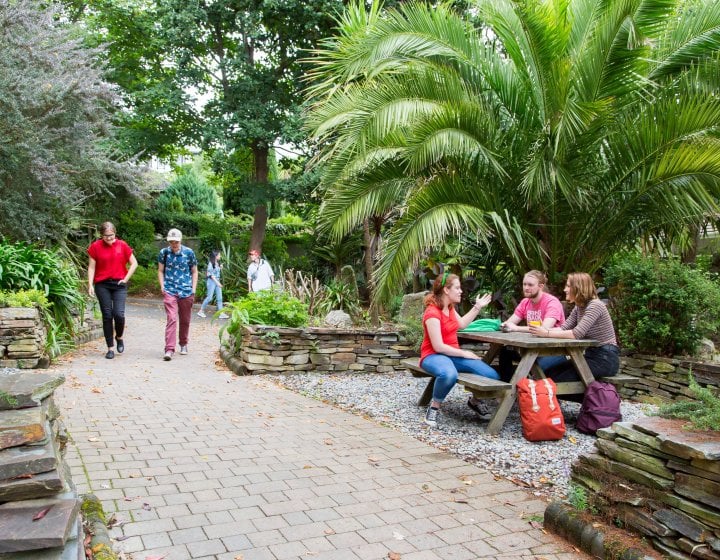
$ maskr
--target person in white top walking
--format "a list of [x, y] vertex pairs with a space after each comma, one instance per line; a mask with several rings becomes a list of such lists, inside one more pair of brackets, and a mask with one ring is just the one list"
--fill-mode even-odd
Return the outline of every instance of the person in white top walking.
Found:
[[248, 292], [257, 292], [262, 290], [271, 289], [274, 278], [274, 274], [268, 262], [260, 257], [259, 251], [255, 250], [250, 250], [249, 255], [251, 262], [247, 269]]

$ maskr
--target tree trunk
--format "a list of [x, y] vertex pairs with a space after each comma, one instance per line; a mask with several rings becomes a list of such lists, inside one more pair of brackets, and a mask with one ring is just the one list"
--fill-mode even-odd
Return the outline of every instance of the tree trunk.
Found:
[[373, 239], [370, 230], [369, 220], [365, 219], [363, 223], [363, 235], [365, 250], [364, 260], [366, 283], [370, 305], [369, 310], [371, 323], [376, 326], [379, 325], [378, 303], [374, 301], [375, 292], [373, 283], [374, 261], [373, 255], [374, 249]]
[[[262, 253], [262, 248], [268, 216], [267, 206], [264, 202], [256, 206], [254, 213], [254, 217], [249, 250], [256, 250]], [[252, 150], [254, 161], [254, 182], [258, 185], [265, 185], [268, 181], [268, 160], [269, 150], [267, 146], [261, 143], [257, 142], [252, 145]]]

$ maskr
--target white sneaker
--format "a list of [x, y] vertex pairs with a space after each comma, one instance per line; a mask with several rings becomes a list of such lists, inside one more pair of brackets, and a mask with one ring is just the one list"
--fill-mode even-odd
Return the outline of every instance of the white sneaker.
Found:
[[187, 345], [185, 345], [180, 347], [180, 355], [187, 355], [188, 353], [188, 349]]
[[220, 319], [228, 319], [229, 317], [230, 316], [224, 313], [222, 313], [217, 317]]
[[198, 311], [197, 315], [200, 317], [205, 318], [206, 316], [206, 314], [201, 310], [199, 311]]

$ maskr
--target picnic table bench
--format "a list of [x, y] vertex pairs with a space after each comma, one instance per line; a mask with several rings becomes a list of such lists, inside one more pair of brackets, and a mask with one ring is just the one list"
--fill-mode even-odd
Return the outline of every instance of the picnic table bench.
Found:
[[[544, 378], [545, 374], [536, 362], [538, 357], [549, 355], [566, 355], [573, 362], [580, 376], [580, 381], [556, 383], [557, 395], [579, 395], [584, 394], [586, 387], [595, 380], [584, 358], [584, 349], [599, 344], [592, 340], [584, 340], [534, 337], [528, 333], [506, 333], [496, 332], [468, 333], [458, 332], [458, 338], [489, 343], [490, 347], [482, 359], [490, 365], [504, 346], [511, 346], [520, 352], [521, 359], [510, 382], [499, 381], [468, 373], [459, 373], [457, 382], [477, 398], [499, 398], [499, 404], [488, 425], [487, 432], [496, 435], [502, 427], [516, 398], [516, 383], [531, 374], [536, 378]], [[414, 377], [431, 377], [417, 405], [426, 407], [431, 400], [435, 377], [418, 365], [418, 360], [409, 359], [402, 362]], [[619, 374], [612, 377], [601, 378], [617, 386], [637, 379], [632, 376]]]

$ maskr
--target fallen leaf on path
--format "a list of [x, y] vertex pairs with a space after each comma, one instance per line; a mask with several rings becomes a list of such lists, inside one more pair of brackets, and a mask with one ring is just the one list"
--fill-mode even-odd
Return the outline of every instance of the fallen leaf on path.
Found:
[[330, 535], [335, 534], [335, 531], [332, 529], [327, 529], [323, 532], [327, 535]]
[[330, 439], [326, 439], [322, 442], [326, 445], [333, 445], [333, 441]]
[[532, 527], [536, 529], [543, 529], [543, 524], [539, 522], [535, 521], [530, 521], [529, 523], [531, 526]]
[[576, 438], [572, 436], [568, 436], [568, 439], [571, 443], [575, 444], [577, 443], [577, 439]]
[[240, 554], [236, 556], [235, 555], [234, 560], [244, 560], [244, 556], [241, 554]]
[[36, 521], [40, 520], [45, 517], [52, 507], [52, 505], [50, 506], [45, 508], [41, 510], [34, 515], [32, 519], [33, 522]]
[[157, 556], [158, 555], [151, 556], [147, 556], [146, 555], [145, 560], [165, 560], [163, 559], [167, 558], [167, 554], [163, 554], [165, 555]]
[[148, 503], [143, 503], [142, 505], [142, 509], [147, 510], [145, 511], [150, 511], [152, 508], [152, 506]]
[[127, 535], [122, 535], [117, 537], [113, 540], [119, 541], [117, 542], [123, 541], [129, 538], [131, 538]]
[[93, 387], [91, 390], [91, 392], [98, 394], [102, 393], [102, 391], [101, 389], [97, 387]]
[[455, 498], [454, 502], [456, 503], [467, 504], [468, 504], [468, 500], [463, 498]]
[[396, 552], [389, 552], [388, 555], [388, 559], [391, 560], [400, 560], [401, 558], [401, 554]]

